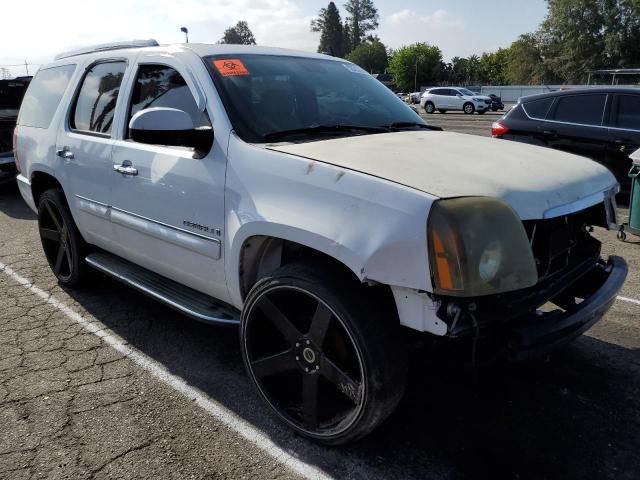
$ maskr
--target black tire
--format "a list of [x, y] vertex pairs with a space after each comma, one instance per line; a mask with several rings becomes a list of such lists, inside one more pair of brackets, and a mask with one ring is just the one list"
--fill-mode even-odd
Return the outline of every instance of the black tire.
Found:
[[439, 111], [438, 109], [439, 113], [444, 114], [448, 111], [445, 109], [439, 109]]
[[262, 398], [278, 417], [298, 433], [328, 445], [338, 445], [358, 440], [372, 431], [392, 413], [403, 395], [406, 379], [406, 362], [396, 313], [380, 301], [380, 294], [374, 296], [355, 279], [351, 279], [340, 270], [321, 265], [297, 263], [285, 265], [257, 283], [247, 296], [241, 319], [240, 337], [242, 354], [247, 372]]
[[60, 188], [54, 188], [44, 192], [38, 202], [38, 225], [41, 241], [45, 255], [50, 266], [59, 283], [68, 286], [77, 286], [88, 278], [90, 271], [85, 261], [87, 246], [79, 232], [73, 219], [64, 194]]
[[469, 102], [468, 102], [463, 105], [463, 112], [466, 114], [472, 114], [475, 112], [475, 108], [473, 104]]
[[428, 114], [432, 114], [436, 111], [435, 106], [432, 102], [426, 102], [424, 108], [426, 113]]

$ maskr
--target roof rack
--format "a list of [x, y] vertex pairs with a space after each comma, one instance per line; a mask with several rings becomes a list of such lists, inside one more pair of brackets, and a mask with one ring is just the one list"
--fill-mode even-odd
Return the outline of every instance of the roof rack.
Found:
[[135, 40], [109, 43], [96, 45], [82, 48], [61, 53], [55, 56], [53, 60], [56, 60], [91, 53], [123, 49], [159, 46], [158, 42], [152, 38], [147, 40]]

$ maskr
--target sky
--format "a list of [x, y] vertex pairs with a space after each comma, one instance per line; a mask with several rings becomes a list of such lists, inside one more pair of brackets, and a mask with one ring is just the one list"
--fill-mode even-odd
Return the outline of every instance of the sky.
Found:
[[[48, 62], [58, 52], [93, 44], [134, 39], [154, 38], [161, 43], [179, 43], [184, 41], [184, 34], [180, 32], [181, 25], [188, 28], [190, 42], [214, 43], [221, 38], [225, 29], [239, 20], [246, 20], [260, 45], [316, 51], [320, 34], [310, 32], [310, 21], [329, 0], [52, 0], [18, 0], [1, 2], [2, 24], [0, 31], [0, 67], [30, 62], [30, 74], [41, 64]], [[546, 14], [546, 0], [494, 0], [481, 2], [477, 0], [373, 0], [380, 14], [378, 36], [387, 46], [395, 48], [408, 44], [425, 41], [440, 47], [446, 61], [455, 56], [466, 56], [507, 46], [521, 34], [535, 30]], [[8, 67], [14, 75], [25, 75], [25, 66]], [[341, 1], [337, 1], [343, 20], [346, 15]]]

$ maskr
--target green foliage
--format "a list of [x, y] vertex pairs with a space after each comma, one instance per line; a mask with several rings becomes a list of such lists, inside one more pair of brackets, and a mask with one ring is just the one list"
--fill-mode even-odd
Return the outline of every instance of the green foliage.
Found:
[[542, 53], [539, 40], [534, 34], [526, 34], [520, 36], [509, 48], [506, 52], [506, 57], [504, 65], [504, 77], [507, 83], [512, 84], [536, 84], [545, 83], [544, 67], [543, 62]]
[[347, 55], [346, 59], [356, 64], [371, 73], [384, 73], [388, 64], [388, 57], [386, 47], [378, 40], [376, 39], [371, 42], [362, 43]]
[[255, 38], [246, 21], [240, 21], [234, 26], [230, 27], [225, 30], [223, 37], [218, 43], [223, 44], [232, 44], [255, 45], [256, 43]]
[[349, 25], [349, 39], [347, 45], [347, 53], [354, 49], [368, 37], [369, 32], [375, 31], [379, 25], [378, 21], [379, 17], [377, 9], [374, 5], [373, 0], [349, 0], [343, 5], [348, 14], [347, 21]]
[[442, 79], [442, 54], [440, 49], [427, 43], [417, 43], [412, 45], [403, 47], [394, 52], [389, 61], [388, 72], [392, 75], [394, 82], [401, 91], [414, 91], [420, 88], [420, 86], [435, 85]]
[[339, 11], [334, 2], [330, 2], [326, 8], [322, 8], [318, 14], [318, 18], [311, 20], [311, 31], [321, 33], [320, 42], [318, 48], [318, 53], [326, 53], [338, 57], [344, 57], [346, 52], [345, 47], [345, 37]]

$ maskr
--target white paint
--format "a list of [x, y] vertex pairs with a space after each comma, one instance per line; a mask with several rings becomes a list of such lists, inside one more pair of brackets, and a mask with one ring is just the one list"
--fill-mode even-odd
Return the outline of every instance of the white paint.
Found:
[[197, 389], [189, 385], [181, 378], [172, 374], [162, 365], [128, 344], [119, 336], [98, 320], [85, 318], [4, 264], [0, 262], [0, 270], [15, 281], [80, 325], [86, 331], [102, 339], [103, 342], [122, 354], [151, 375], [200, 407], [213, 417], [238, 434], [247, 441], [297, 474], [309, 480], [327, 480], [332, 478], [317, 468], [298, 459], [275, 444], [267, 435]]
[[617, 299], [618, 300], [625, 302], [631, 303], [633, 304], [640, 305], [640, 300], [635, 299], [621, 296], [618, 296]]

